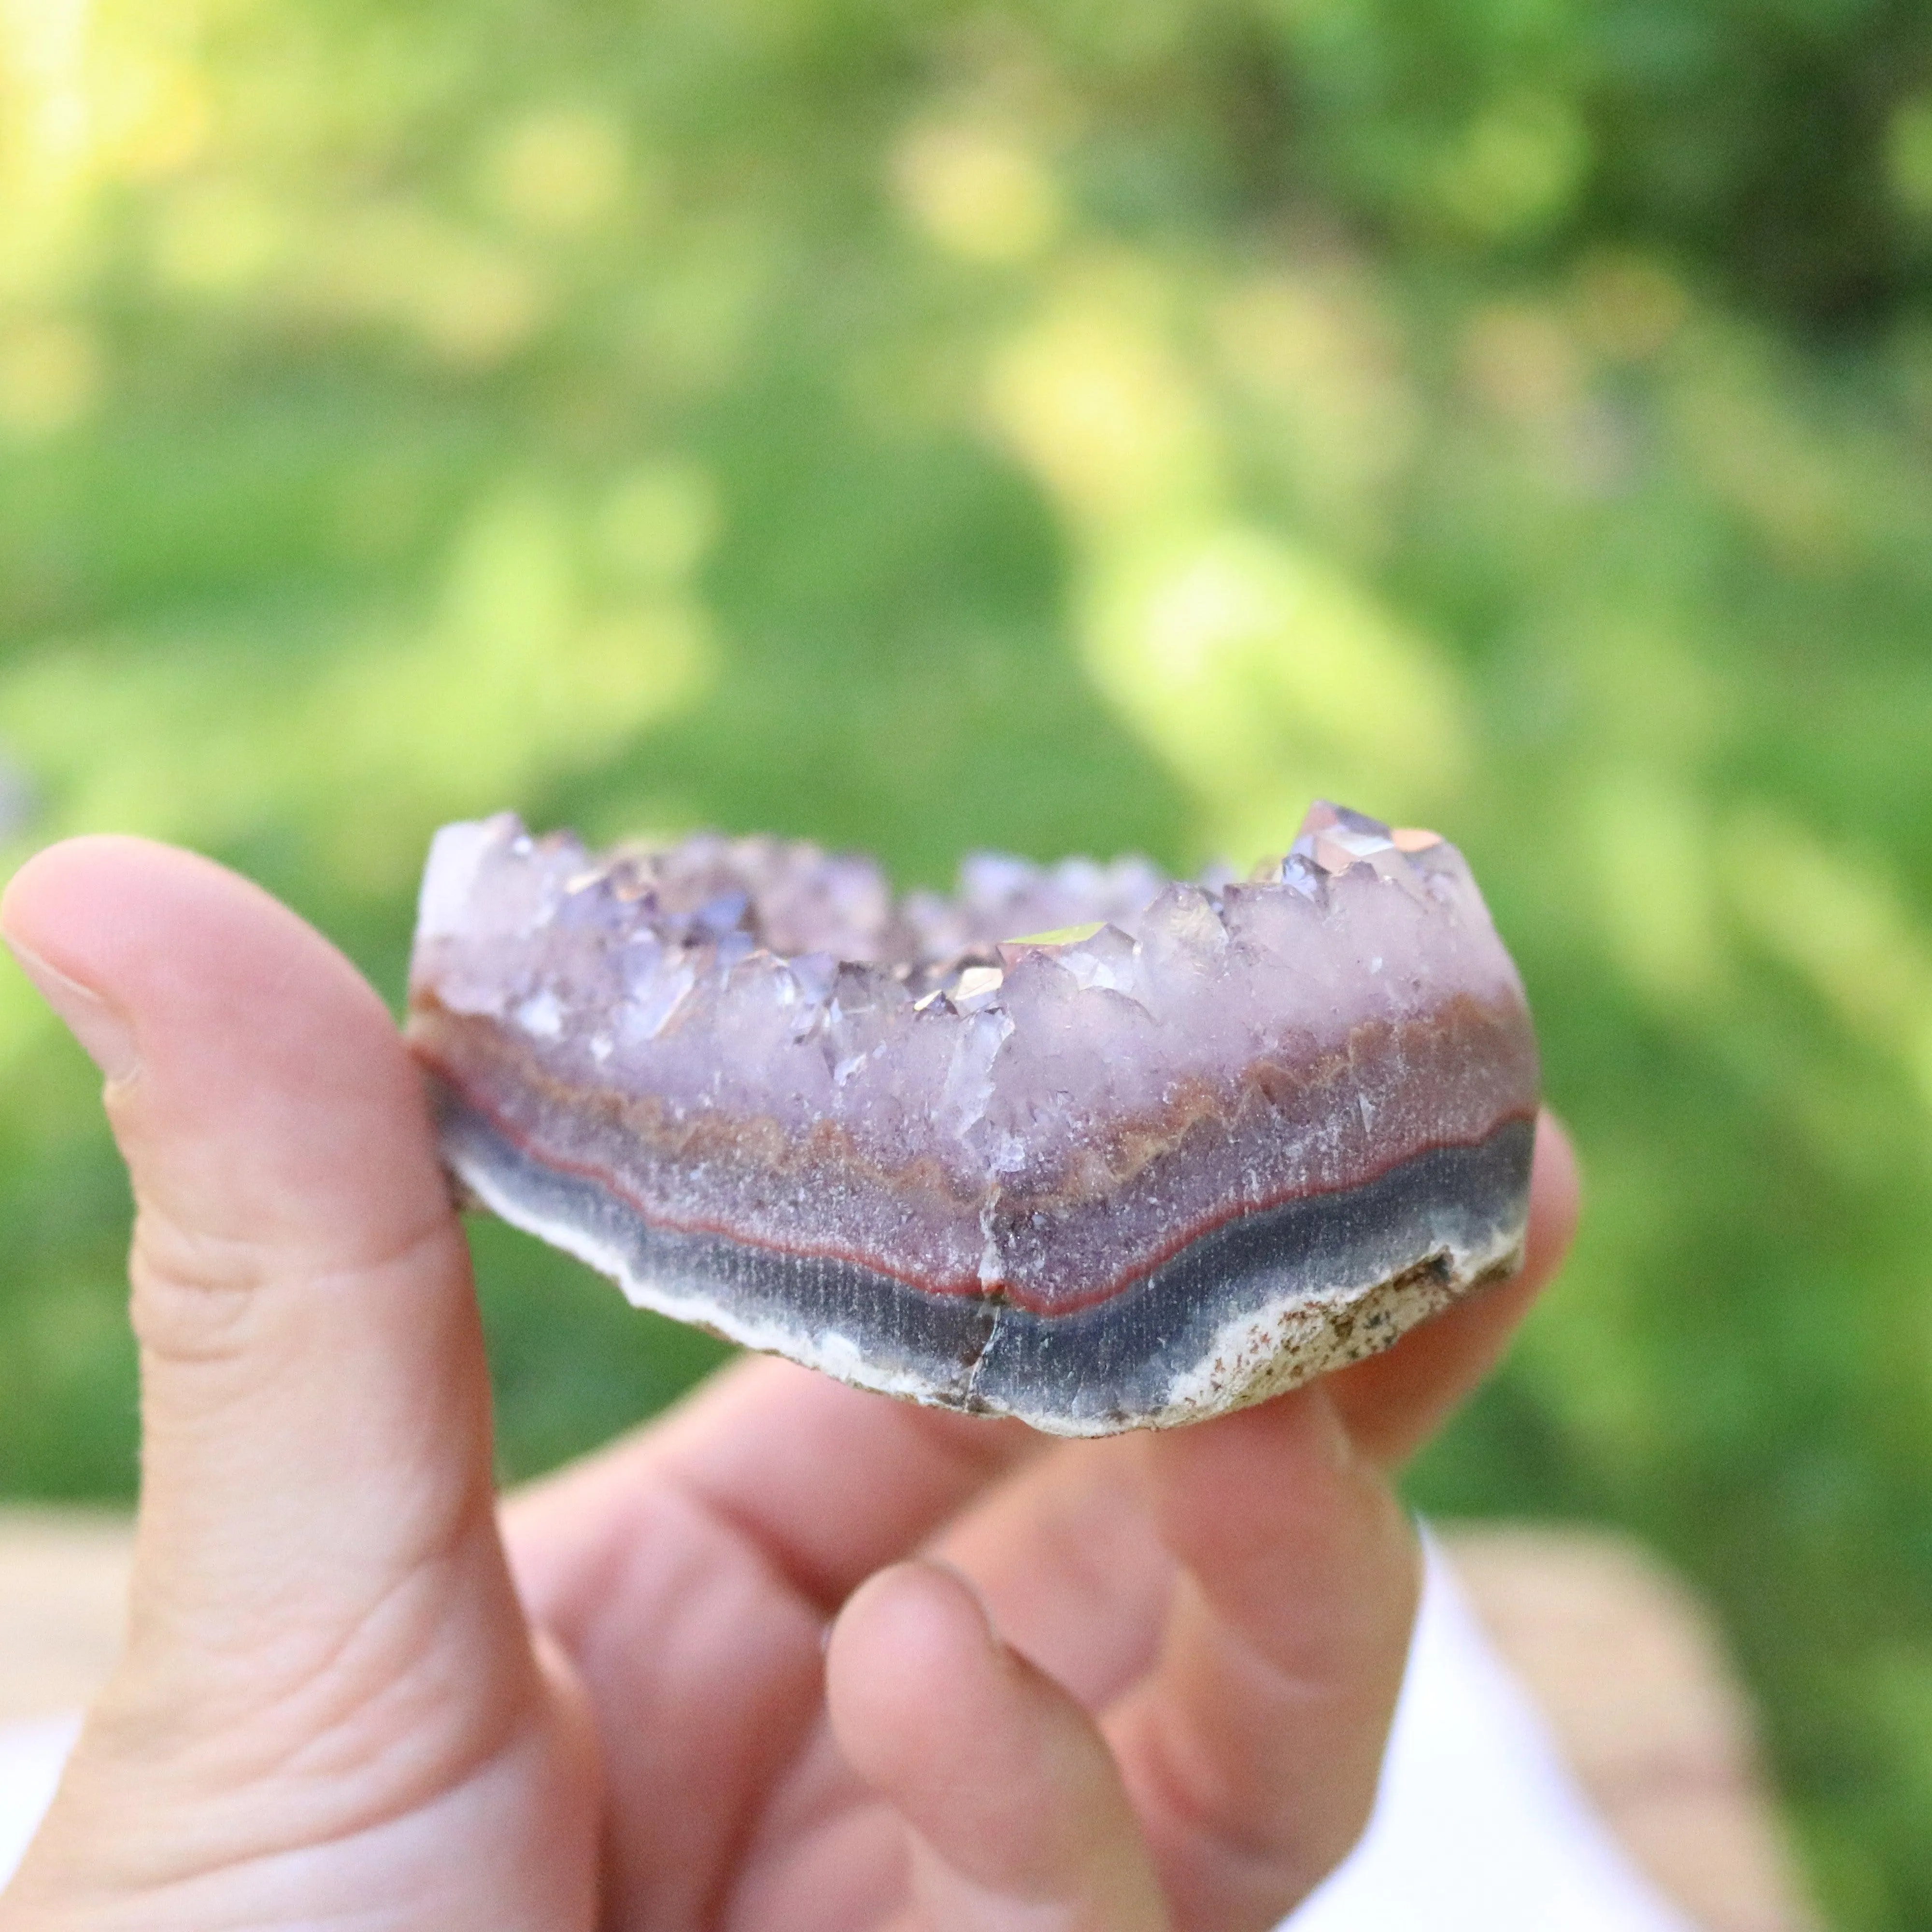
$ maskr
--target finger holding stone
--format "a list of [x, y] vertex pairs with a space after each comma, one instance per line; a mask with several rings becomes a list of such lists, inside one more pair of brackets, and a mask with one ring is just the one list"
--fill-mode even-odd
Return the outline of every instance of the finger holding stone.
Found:
[[1156, 1439], [1150, 1456], [1153, 1507], [1161, 1534], [1180, 1567], [1157, 1656], [1148, 1674], [1109, 1714], [1107, 1726], [1180, 1932], [1262, 1932], [1293, 1907], [1346, 1855], [1366, 1820], [1402, 1677], [1418, 1588], [1419, 1556], [1407, 1519], [1377, 1472], [1358, 1454], [1318, 1383], [1256, 1408]]
[[904, 1924], [922, 1932], [1167, 1932], [1168, 1916], [1114, 1765], [1099, 1730], [1070, 1693], [1000, 1641], [982, 1604], [959, 1574], [934, 1563], [908, 1563], [880, 1573], [856, 1592], [835, 1626], [827, 1655], [827, 1703], [837, 1743], [858, 1775], [898, 1812], [910, 1834], [913, 1912]]
[[1003, 1634], [1094, 1711], [1106, 1706], [1147, 1670], [1158, 1649], [1177, 1568], [1148, 1510], [1148, 1476], [1154, 1437], [1141, 1432], [1120, 1437], [1064, 1443], [980, 1500], [936, 1540], [932, 1553], [968, 1574], [988, 1604]]

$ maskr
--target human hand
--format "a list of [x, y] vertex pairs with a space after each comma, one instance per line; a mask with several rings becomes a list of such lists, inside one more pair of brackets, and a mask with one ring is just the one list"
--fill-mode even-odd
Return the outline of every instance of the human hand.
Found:
[[1386, 1474], [1478, 1378], [1568, 1244], [1576, 1183], [1561, 1132], [1544, 1123], [1525, 1273], [1417, 1332], [1390, 1353], [1258, 1408], [1175, 1433], [1057, 1444], [1018, 1426], [910, 1408], [768, 1360], [732, 1367], [656, 1426], [494, 1508], [486, 1371], [465, 1250], [415, 1070], [380, 1001], [334, 950], [266, 895], [203, 860], [136, 841], [94, 839], [53, 848], [22, 868], [0, 907], [0, 929], [98, 1060], [136, 1197], [132, 1305], [142, 1367], [143, 1484], [127, 1651], [86, 1724], [52, 1811], [0, 1907], [0, 1932], [226, 1926], [736, 1928], [739, 1932], [1236, 1932], [1271, 1925], [1342, 1857], [1365, 1820], [1402, 1666], [1418, 1581], [1414, 1544]]

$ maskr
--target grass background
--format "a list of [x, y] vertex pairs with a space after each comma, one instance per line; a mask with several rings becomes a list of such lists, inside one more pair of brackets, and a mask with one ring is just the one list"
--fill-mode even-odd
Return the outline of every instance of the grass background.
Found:
[[[0, 874], [52, 836], [116, 826], [194, 843], [284, 894], [399, 994], [417, 865], [436, 823], [506, 806], [598, 836], [717, 823], [878, 849], [907, 882], [944, 883], [964, 850], [1144, 851], [1174, 866], [1279, 848], [1313, 793], [1444, 828], [1467, 849], [1526, 973], [1592, 1196], [1576, 1264], [1506, 1368], [1415, 1474], [1427, 1507], [1628, 1525], [1708, 1590], [1762, 1699], [1804, 1858], [1835, 1926], [1875, 1932], [1932, 1922], [1932, 19], [1904, 0], [1141, 0], [862, 7], [849, 0], [7, 1], [0, 5]], [[0, 983], [0, 1493], [124, 1498], [134, 1484], [132, 1361], [121, 1307], [126, 1200], [81, 1060], [11, 972]], [[476, 1231], [509, 1476], [542, 1468], [654, 1408], [716, 1358], [712, 1344], [626, 1310], [604, 1284], [499, 1227]]]

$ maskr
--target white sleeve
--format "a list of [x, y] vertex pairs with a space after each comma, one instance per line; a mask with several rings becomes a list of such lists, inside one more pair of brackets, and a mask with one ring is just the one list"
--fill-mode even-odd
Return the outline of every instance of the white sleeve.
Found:
[[1286, 1922], [1282, 1932], [1694, 1932], [1689, 1921], [1637, 1870], [1616, 1844], [1562, 1761], [1539, 1713], [1487, 1641], [1439, 1550], [1425, 1539], [1426, 1565], [1422, 1603], [1375, 1811], [1365, 1836], [1347, 1862]]
[[10, 1879], [52, 1800], [67, 1758], [80, 1732], [81, 1720], [78, 1714], [63, 1714], [0, 1725], [0, 1888]]

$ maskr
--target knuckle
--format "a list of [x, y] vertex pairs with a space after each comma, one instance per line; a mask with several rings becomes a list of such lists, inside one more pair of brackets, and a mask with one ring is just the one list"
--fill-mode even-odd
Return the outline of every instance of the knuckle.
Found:
[[440, 1265], [453, 1228], [438, 1221], [361, 1255], [308, 1254], [283, 1240], [220, 1233], [190, 1225], [145, 1204], [136, 1216], [130, 1266], [130, 1316], [137, 1340], [146, 1353], [172, 1363], [215, 1364], [260, 1352], [293, 1296], [305, 1298]]
[[272, 1277], [269, 1257], [258, 1243], [217, 1239], [143, 1209], [137, 1217], [130, 1268], [131, 1320], [137, 1340], [146, 1352], [172, 1362], [210, 1364], [233, 1359], [247, 1351], [260, 1318], [260, 1292]]

